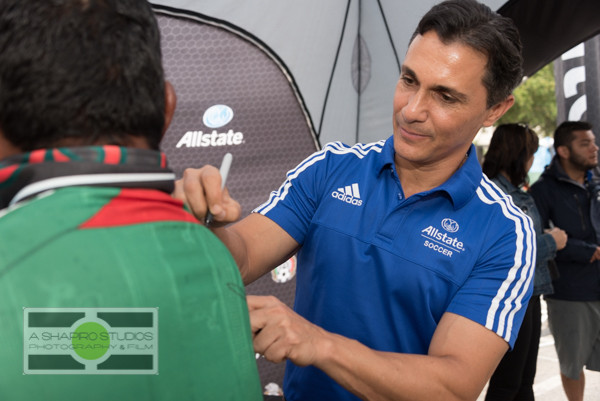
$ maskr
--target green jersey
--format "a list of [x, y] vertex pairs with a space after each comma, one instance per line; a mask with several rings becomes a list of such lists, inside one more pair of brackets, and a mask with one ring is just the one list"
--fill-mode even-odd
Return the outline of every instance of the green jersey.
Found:
[[[6, 159], [0, 162], [0, 216], [0, 358], [0, 399], [5, 400], [222, 400], [263, 400], [253, 350], [244, 288], [234, 261], [224, 245], [184, 209], [182, 203], [170, 197], [168, 190], [173, 178], [159, 153], [112, 147], [48, 150], [42, 155]], [[153, 317], [145, 323], [139, 323], [135, 317], [146, 315]], [[48, 319], [38, 324], [40, 316]]]

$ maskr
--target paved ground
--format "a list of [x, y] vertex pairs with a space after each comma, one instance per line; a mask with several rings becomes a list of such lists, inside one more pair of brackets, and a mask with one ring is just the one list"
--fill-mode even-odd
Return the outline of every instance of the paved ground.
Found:
[[[545, 304], [542, 300], [542, 335], [540, 341], [540, 346], [534, 390], [536, 400], [543, 401], [567, 401], [567, 398], [563, 391], [559, 371], [558, 360], [555, 351], [553, 338], [549, 331], [546, 319], [545, 308]], [[586, 385], [584, 397], [584, 401], [600, 401], [600, 372], [585, 370], [586, 380]], [[485, 391], [484, 391], [477, 401], [484, 401]]]

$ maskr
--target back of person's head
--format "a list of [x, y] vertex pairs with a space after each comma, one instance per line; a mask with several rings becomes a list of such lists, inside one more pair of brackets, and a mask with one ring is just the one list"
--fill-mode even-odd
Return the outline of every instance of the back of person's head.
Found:
[[482, 165], [483, 172], [490, 178], [494, 178], [503, 172], [508, 176], [510, 182], [517, 187], [527, 182], [527, 162], [534, 154], [538, 150], [539, 140], [537, 135], [532, 129], [525, 125], [521, 124], [502, 124], [495, 129]]
[[458, 42], [468, 46], [484, 54], [487, 58], [486, 72], [483, 78], [483, 84], [487, 90], [487, 108], [491, 107], [507, 98], [520, 83], [523, 75], [523, 68], [522, 47], [518, 30], [513, 21], [494, 12], [487, 6], [474, 0], [448, 0], [436, 5], [427, 13], [423, 16], [411, 38], [411, 42], [418, 35], [423, 35], [433, 29], [443, 43], [448, 44]]
[[123, 145], [129, 136], [145, 138], [150, 148], [158, 149], [164, 123], [165, 102], [164, 97], [164, 76], [161, 57], [159, 29], [152, 10], [146, 0], [1, 0], [0, 5], [0, 130], [6, 139], [22, 151], [28, 151], [38, 148], [61, 146], [82, 146], [96, 144], [110, 144]]
[[574, 138], [573, 131], [585, 131], [592, 130], [592, 124], [588, 122], [584, 121], [565, 121], [559, 125], [556, 129], [554, 133], [554, 149], [557, 150], [559, 146], [565, 146], [570, 147], [571, 143]]

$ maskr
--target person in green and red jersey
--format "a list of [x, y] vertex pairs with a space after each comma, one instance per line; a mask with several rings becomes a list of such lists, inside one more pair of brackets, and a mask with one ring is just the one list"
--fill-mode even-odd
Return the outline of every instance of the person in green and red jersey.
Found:
[[[243, 286], [235, 262], [223, 244], [170, 196], [175, 178], [158, 146], [173, 114], [176, 102], [173, 87], [164, 81], [158, 26], [149, 4], [143, 0], [8, 0], [0, 2], [0, 322], [0, 398], [8, 400], [64, 400], [76, 397], [88, 400], [262, 400]], [[153, 318], [143, 324], [131, 319], [143, 310]], [[125, 313], [115, 320], [114, 312]]]

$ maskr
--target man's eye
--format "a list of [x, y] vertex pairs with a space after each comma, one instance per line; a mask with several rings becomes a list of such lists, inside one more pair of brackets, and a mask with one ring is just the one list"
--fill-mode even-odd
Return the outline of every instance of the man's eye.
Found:
[[408, 76], [401, 76], [401, 78], [400, 78], [403, 83], [407, 85], [411, 85], [415, 83], [414, 79]]
[[439, 97], [442, 98], [440, 99], [446, 103], [452, 103], [456, 102], [456, 99], [453, 97], [447, 94], [443, 93], [439, 93]]

